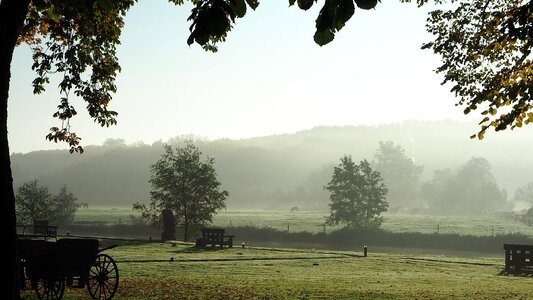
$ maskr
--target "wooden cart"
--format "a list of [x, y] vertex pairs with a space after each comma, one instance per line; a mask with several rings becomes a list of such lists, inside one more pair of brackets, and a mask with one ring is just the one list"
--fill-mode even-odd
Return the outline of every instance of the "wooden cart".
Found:
[[66, 286], [80, 288], [86, 287], [92, 299], [112, 299], [117, 290], [119, 281], [119, 272], [115, 261], [109, 255], [101, 253], [116, 246], [99, 249], [99, 241], [95, 239], [60, 239], [56, 241], [30, 236], [19, 235], [18, 243], [20, 276], [20, 289], [34, 289], [39, 299], [61, 299]]

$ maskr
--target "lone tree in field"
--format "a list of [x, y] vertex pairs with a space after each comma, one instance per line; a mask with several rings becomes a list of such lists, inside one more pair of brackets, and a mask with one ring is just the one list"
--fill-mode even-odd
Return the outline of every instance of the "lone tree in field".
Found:
[[17, 218], [20, 223], [28, 224], [32, 224], [37, 220], [48, 220], [50, 224], [59, 225], [68, 225], [73, 221], [75, 213], [77, 209], [76, 198], [73, 194], [68, 192], [65, 185], [56, 196], [51, 195], [47, 187], [39, 185], [38, 180], [33, 180], [23, 184], [17, 191], [15, 198], [16, 210]]
[[343, 156], [339, 165], [335, 167], [331, 181], [324, 188], [330, 192], [330, 215], [326, 221], [328, 224], [335, 225], [340, 223], [352, 228], [362, 228], [379, 227], [382, 222], [382, 217], [379, 217], [381, 213], [386, 211], [388, 206], [386, 199], [387, 189], [383, 183], [379, 172], [372, 170], [369, 163], [365, 160], [356, 165], [350, 156]]
[[202, 152], [189, 140], [184, 146], [173, 148], [169, 145], [164, 145], [164, 152], [162, 156], [151, 168], [151, 175], [150, 182], [152, 186], [151, 194], [151, 201], [148, 207], [144, 204], [134, 203], [134, 209], [140, 211], [143, 218], [153, 225], [159, 225], [161, 213], [165, 209], [172, 210], [177, 220], [177, 224], [184, 227], [184, 241], [188, 241], [191, 230], [194, 226], [210, 224], [214, 214], [225, 207], [225, 200], [229, 194], [226, 190], [221, 190], [221, 183], [218, 181], [214, 164], [214, 159], [209, 157], [202, 159]]

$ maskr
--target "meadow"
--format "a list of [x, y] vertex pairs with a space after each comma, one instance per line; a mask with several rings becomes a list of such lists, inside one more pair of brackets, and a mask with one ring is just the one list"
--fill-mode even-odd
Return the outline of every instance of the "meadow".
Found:
[[[479, 236], [487, 236], [509, 234], [522, 234], [533, 238], [533, 228], [517, 221], [496, 216], [436, 216], [418, 215], [384, 214], [384, 221], [381, 228], [387, 231], [399, 233], [414, 232], [430, 234], [434, 233], [447, 234], [455, 234]], [[302, 211], [298, 212], [280, 211], [260, 211], [228, 210], [219, 212], [213, 219], [213, 226], [226, 227], [252, 226], [252, 227], [277, 229], [282, 231], [319, 233], [324, 231], [329, 232], [341, 228], [341, 226], [323, 226], [327, 212]], [[85, 224], [130, 224], [138, 221], [139, 214], [131, 209], [111, 208], [92, 208], [88, 209], [80, 208], [76, 214], [75, 222]]]
[[[369, 252], [368, 257], [363, 257], [361, 252], [305, 250], [270, 248], [239, 247], [221, 250], [197, 250], [189, 244], [179, 242], [131, 244], [105, 251], [117, 261], [120, 272], [120, 286], [114, 299], [531, 299], [533, 295], [531, 288], [533, 281], [531, 274], [507, 274], [504, 270], [504, 258], [470, 258], [434, 255], [425, 255], [404, 253], [390, 254]], [[64, 299], [86, 299], [88, 295], [85, 290], [67, 289]], [[33, 299], [32, 292], [23, 293], [24, 299]]]

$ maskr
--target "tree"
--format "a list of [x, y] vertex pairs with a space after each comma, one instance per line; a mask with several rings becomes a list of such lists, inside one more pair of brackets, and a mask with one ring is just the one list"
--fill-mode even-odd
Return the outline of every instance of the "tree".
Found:
[[49, 193], [48, 187], [40, 186], [38, 180], [33, 180], [23, 184], [17, 191], [16, 200], [17, 218], [19, 222], [27, 224], [32, 224], [37, 220], [47, 220], [52, 224], [58, 226], [67, 225], [73, 222], [75, 213], [77, 209], [76, 198], [73, 194], [68, 192], [65, 185], [61, 188], [59, 193], [55, 196]]
[[450, 206], [448, 203], [450, 197], [447, 193], [452, 185], [452, 179], [454, 175], [452, 170], [448, 169], [442, 170], [435, 170], [434, 174], [432, 179], [426, 182], [421, 185], [421, 190], [420, 195], [423, 200], [425, 200], [428, 210], [433, 213], [438, 214], [447, 214]]
[[38, 180], [32, 180], [23, 184], [18, 188], [16, 196], [16, 202], [17, 218], [19, 222], [26, 224], [32, 224], [37, 220], [48, 220], [52, 222], [54, 221], [54, 199], [49, 192], [48, 188], [44, 186], [40, 186]]
[[[63, 74], [59, 85], [61, 96], [57, 112], [53, 115], [61, 121], [61, 125], [52, 127], [47, 136], [48, 140], [67, 142], [71, 152], [81, 152], [80, 139], [70, 128], [70, 119], [78, 114], [68, 98], [73, 94], [86, 102], [89, 115], [101, 126], [115, 125], [117, 113], [107, 108], [116, 89], [114, 81], [120, 69], [115, 53], [123, 23], [123, 16], [137, 0], [1, 0], [0, 5], [0, 125], [0, 220], [8, 259], [4, 269], [11, 280], [5, 280], [4, 296], [8, 299], [18, 298], [16, 255], [15, 200], [13, 191], [7, 132], [7, 111], [11, 62], [14, 49], [17, 44], [26, 43], [32, 46], [34, 63], [32, 67], [38, 75], [33, 82], [35, 94], [42, 92], [50, 74]], [[437, 70], [446, 73], [446, 81], [457, 83], [453, 89], [461, 98], [459, 104], [467, 103], [469, 112], [485, 102], [489, 107], [485, 114], [494, 114], [497, 108], [514, 104], [511, 111], [494, 120], [482, 120], [499, 130], [505, 129], [510, 124], [520, 126], [533, 120], [533, 116], [528, 113], [531, 109], [531, 60], [528, 56], [531, 46], [531, 25], [533, 21], [529, 17], [533, 1], [482, 1], [456, 0], [461, 3], [462, 10], [447, 12], [437, 11], [431, 18], [428, 30], [437, 36], [436, 41], [425, 45], [443, 56], [444, 65]], [[188, 20], [192, 22], [188, 44], [199, 43], [205, 50], [216, 51], [216, 44], [225, 40], [236, 18], [244, 17], [248, 7], [255, 9], [259, 4], [258, 0], [190, 0], [194, 7]], [[337, 31], [341, 30], [354, 13], [356, 6], [362, 9], [371, 9], [377, 5], [378, 0], [326, 0], [316, 20], [315, 42], [322, 46], [332, 41]], [[317, 1], [313, 0], [289, 0], [289, 5], [296, 5], [306, 11]], [[181, 5], [186, 0], [169, 0], [172, 4]], [[482, 138], [487, 125], [483, 125], [478, 137]], [[420, 6], [429, 0], [417, 0]], [[434, 0], [438, 4], [444, 0]]]
[[55, 221], [58, 226], [62, 226], [71, 224], [73, 222], [75, 214], [79, 206], [76, 202], [77, 198], [71, 193], [67, 191], [66, 185], [63, 185], [60, 190], [58, 194], [54, 198], [53, 203], [55, 206], [54, 213]]
[[217, 178], [214, 159], [209, 157], [202, 159], [202, 152], [189, 140], [184, 146], [173, 149], [170, 145], [164, 144], [164, 152], [160, 159], [151, 167], [152, 174], [150, 180], [152, 187], [151, 194], [151, 201], [149, 206], [139, 203], [134, 203], [134, 209], [140, 211], [143, 219], [147, 220], [150, 224], [155, 225], [159, 223], [161, 214], [164, 209], [169, 209], [173, 211], [178, 223], [184, 227], [184, 240], [188, 241], [190, 232], [193, 227], [210, 223], [214, 214], [225, 207], [225, 200], [229, 194], [226, 190], [221, 190], [221, 184]]
[[519, 188], [515, 191], [514, 197], [514, 201], [519, 202], [523, 202], [528, 204], [533, 207], [533, 182], [529, 182], [529, 183]]
[[496, 181], [491, 171], [491, 165], [485, 158], [474, 157], [454, 171], [447, 170], [443, 171], [437, 171], [434, 177], [431, 181], [424, 184], [422, 188], [422, 195], [428, 202], [429, 208], [431, 212], [438, 214], [469, 215], [488, 214], [507, 207], [506, 201], [507, 195], [506, 191], [499, 188]]
[[407, 157], [404, 150], [401, 146], [397, 145], [390, 141], [385, 142], [379, 142], [379, 147], [375, 153], [374, 169], [381, 174], [384, 183], [388, 189], [387, 200], [390, 205], [407, 207], [415, 205], [419, 194], [419, 177], [423, 169], [421, 166], [416, 165], [413, 159]]
[[515, 128], [533, 122], [533, 69], [531, 51], [533, 44], [533, 1], [515, 0], [459, 0], [451, 9], [433, 11], [428, 19], [427, 30], [436, 37], [433, 41], [425, 44], [423, 48], [430, 49], [442, 57], [442, 64], [436, 71], [444, 74], [443, 84], [448, 83], [452, 85], [451, 91], [459, 98], [457, 105], [465, 105], [464, 114], [480, 110], [485, 117], [480, 122], [481, 128], [476, 137], [482, 140], [487, 129], [493, 127], [496, 131]]
[[379, 172], [372, 170], [369, 163], [365, 160], [356, 165], [350, 156], [343, 156], [339, 165], [334, 168], [332, 179], [324, 188], [330, 192], [330, 215], [327, 219], [327, 224], [344, 224], [350, 227], [362, 227], [366, 228], [373, 227], [379, 227], [382, 222], [382, 218], [378, 216], [383, 212], [387, 210], [388, 204], [386, 201], [387, 189], [383, 183]]

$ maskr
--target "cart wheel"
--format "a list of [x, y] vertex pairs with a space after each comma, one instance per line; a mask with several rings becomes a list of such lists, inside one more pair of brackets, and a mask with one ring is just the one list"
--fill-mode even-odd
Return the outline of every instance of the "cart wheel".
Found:
[[112, 299], [118, 287], [119, 279], [119, 275], [117, 266], [114, 260], [108, 254], [97, 254], [94, 264], [90, 267], [89, 276], [87, 282], [87, 288], [90, 294], [93, 299]]
[[43, 300], [61, 299], [63, 295], [65, 288], [65, 283], [63, 279], [55, 279], [57, 280], [49, 279], [40, 279], [37, 281], [37, 285], [35, 289], [38, 299]]

